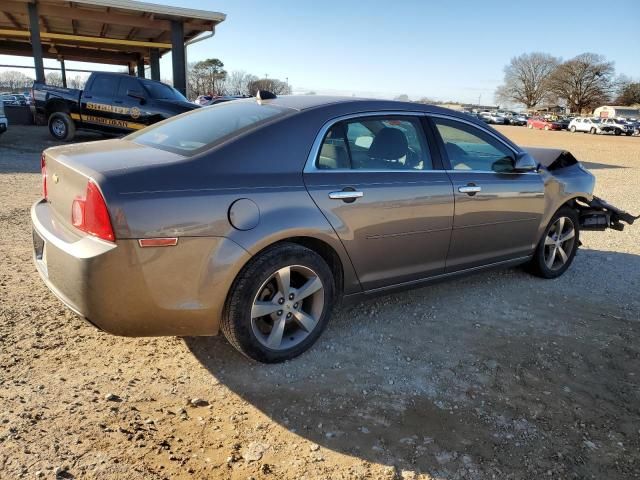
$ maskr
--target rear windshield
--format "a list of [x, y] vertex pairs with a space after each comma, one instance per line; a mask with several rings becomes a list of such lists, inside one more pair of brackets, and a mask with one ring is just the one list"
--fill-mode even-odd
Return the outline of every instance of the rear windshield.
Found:
[[283, 116], [290, 110], [279, 107], [268, 105], [261, 105], [253, 101], [232, 101], [198, 109], [188, 113], [162, 122], [125, 137], [137, 143], [177, 153], [181, 155], [190, 156], [206, 150], [221, 142], [279, 116]]

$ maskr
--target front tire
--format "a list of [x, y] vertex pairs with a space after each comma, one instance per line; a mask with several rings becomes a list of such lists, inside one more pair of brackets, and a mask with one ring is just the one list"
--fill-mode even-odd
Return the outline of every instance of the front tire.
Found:
[[52, 137], [60, 141], [69, 141], [73, 140], [76, 131], [74, 122], [68, 114], [63, 112], [55, 112], [49, 117], [48, 124], [49, 131]]
[[569, 268], [577, 252], [579, 244], [579, 220], [578, 215], [574, 209], [565, 206], [559, 209], [554, 215], [548, 225], [528, 266], [531, 273], [542, 278], [550, 279], [559, 277]]
[[594, 135], [598, 132], [597, 131], [596, 128], [592, 127], [590, 130], [590, 133]]
[[267, 250], [250, 261], [243, 269], [234, 282], [226, 302], [221, 328], [228, 341], [244, 355], [259, 362], [274, 363], [291, 359], [301, 354], [313, 345], [328, 323], [335, 298], [335, 282], [332, 271], [321, 256], [308, 248], [292, 243], [282, 243]]
[[570, 129], [571, 133], [575, 133], [576, 132], [576, 128], [575, 126], [571, 126]]

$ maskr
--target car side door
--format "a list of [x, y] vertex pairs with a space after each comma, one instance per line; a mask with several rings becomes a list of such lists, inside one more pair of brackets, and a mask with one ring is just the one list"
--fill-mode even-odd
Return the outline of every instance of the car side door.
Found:
[[518, 151], [489, 130], [470, 122], [450, 117], [433, 115], [432, 120], [438, 144], [443, 153], [443, 159], [454, 188], [455, 210], [449, 253], [446, 264], [446, 272], [452, 272], [510, 260], [531, 255], [536, 245], [538, 232], [544, 211], [544, 181], [538, 172], [521, 173], [514, 171], [514, 163]]
[[118, 88], [120, 79], [119, 75], [95, 73], [93, 74], [89, 83], [81, 96], [81, 119], [87, 126], [100, 127], [99, 130], [115, 134], [123, 132], [121, 121], [117, 119], [115, 111], [120, 107], [114, 103]]
[[119, 108], [114, 112], [117, 119], [123, 122], [123, 129], [129, 132], [141, 129], [149, 124], [150, 114], [147, 107], [150, 99], [139, 78], [128, 76], [122, 76], [119, 85], [116, 97], [114, 100], [115, 105]]
[[310, 195], [333, 227], [349, 255], [364, 290], [372, 290], [397, 284], [408, 283], [443, 273], [450, 239], [453, 217], [453, 195], [451, 182], [443, 169], [437, 150], [433, 149], [432, 133], [425, 134], [422, 115], [372, 113], [346, 117], [334, 120], [325, 125], [316, 139], [304, 171], [304, 181]]

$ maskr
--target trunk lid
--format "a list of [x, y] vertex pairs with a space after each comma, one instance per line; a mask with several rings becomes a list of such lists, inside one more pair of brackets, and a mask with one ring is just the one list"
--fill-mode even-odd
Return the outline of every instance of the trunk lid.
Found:
[[[169, 152], [141, 145], [124, 140], [106, 140], [94, 142], [60, 146], [51, 148], [44, 151], [47, 180], [47, 194], [48, 201], [56, 218], [66, 227], [71, 227], [71, 213], [73, 201], [77, 198], [82, 198], [86, 195], [87, 183], [91, 178], [100, 188], [110, 175], [120, 174], [124, 171], [140, 169], [154, 165], [170, 163], [183, 160], [182, 156]], [[102, 193], [109, 208], [109, 199], [101, 188]]]

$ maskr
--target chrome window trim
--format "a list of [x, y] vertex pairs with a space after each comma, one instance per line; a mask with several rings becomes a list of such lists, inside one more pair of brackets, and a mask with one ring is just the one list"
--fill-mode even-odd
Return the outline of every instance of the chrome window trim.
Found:
[[[341, 121], [350, 120], [366, 117], [394, 116], [415, 117], [426, 117], [427, 112], [419, 111], [400, 111], [390, 110], [388, 111], [379, 111], [363, 112], [344, 115], [330, 119], [322, 126], [314, 141], [303, 170], [304, 173], [340, 173], [351, 172], [374, 173], [422, 173], [437, 172], [444, 173], [444, 170], [439, 169], [417, 170], [419, 169], [405, 170], [383, 169], [321, 169], [317, 168], [316, 163], [323, 141], [329, 129]], [[427, 147], [430, 147], [425, 133], [425, 140], [427, 143]]]
[[516, 175], [539, 175], [539, 172], [499, 172], [495, 171], [475, 170], [462, 170], [464, 169], [457, 170], [452, 169], [448, 170], [443, 170], [448, 174], [464, 173], [481, 174]]

